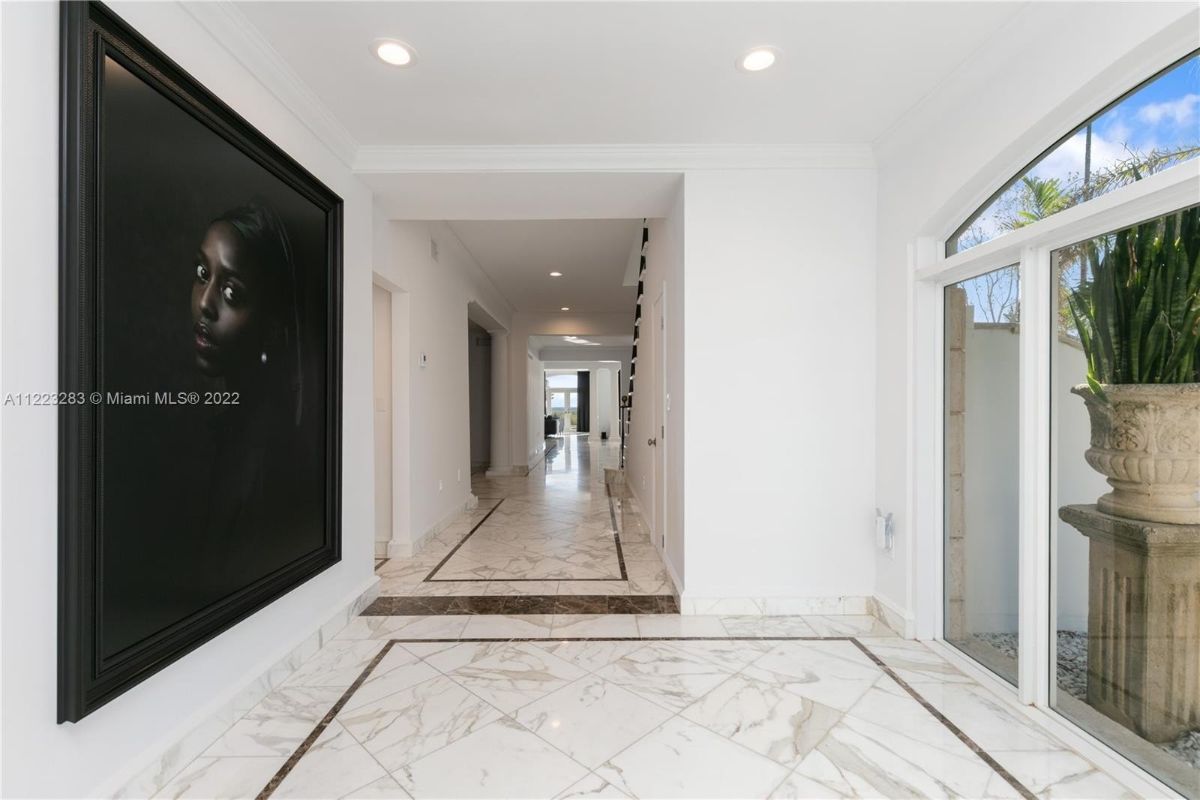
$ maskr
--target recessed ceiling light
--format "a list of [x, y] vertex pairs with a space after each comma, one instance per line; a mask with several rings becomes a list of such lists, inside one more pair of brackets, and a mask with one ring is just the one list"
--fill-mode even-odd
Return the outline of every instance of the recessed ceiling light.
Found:
[[550, 277], [562, 277], [563, 273], [557, 271], [553, 271], [549, 273]]
[[770, 46], [762, 46], [750, 50], [738, 60], [737, 65], [740, 70], [751, 72], [762, 71], [772, 66], [776, 61], [779, 55], [778, 49]]
[[560, 311], [569, 311], [570, 309], [570, 307], [565, 306], [560, 308]]
[[416, 52], [411, 46], [398, 40], [390, 39], [378, 39], [373, 43], [371, 48], [373, 53], [384, 62], [393, 66], [409, 66], [416, 62]]

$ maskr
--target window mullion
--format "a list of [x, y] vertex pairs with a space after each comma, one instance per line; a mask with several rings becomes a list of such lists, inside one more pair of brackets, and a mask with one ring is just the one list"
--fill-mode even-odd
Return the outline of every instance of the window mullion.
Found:
[[1050, 345], [1055, 331], [1051, 310], [1051, 273], [1049, 249], [1028, 247], [1022, 251], [1020, 266], [1021, 280], [1019, 382], [1019, 459], [1020, 467], [1019, 490], [1019, 692], [1022, 703], [1043, 705], [1047, 704], [1050, 630], [1049, 519]]

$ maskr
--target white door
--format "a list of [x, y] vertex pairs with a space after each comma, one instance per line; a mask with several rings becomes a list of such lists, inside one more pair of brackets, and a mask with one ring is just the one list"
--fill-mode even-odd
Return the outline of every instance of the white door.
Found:
[[652, 435], [655, 439], [654, 456], [654, 519], [653, 528], [660, 547], [665, 547], [667, 488], [666, 468], [667, 464], [667, 452], [665, 438], [665, 431], [667, 408], [667, 371], [665, 319], [665, 284], [654, 303], [652, 320], [654, 333], [653, 346], [655, 363], [653, 396], [647, 399], [653, 403], [655, 426]]
[[373, 288], [373, 322], [374, 402], [375, 500], [375, 526], [376, 556], [387, 556], [387, 543], [392, 539], [392, 391], [391, 346], [391, 292], [375, 284]]

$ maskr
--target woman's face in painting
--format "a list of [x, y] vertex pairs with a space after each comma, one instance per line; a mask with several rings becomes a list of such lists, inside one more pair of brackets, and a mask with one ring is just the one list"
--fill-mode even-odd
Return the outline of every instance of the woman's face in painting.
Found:
[[218, 221], [209, 226], [195, 259], [191, 300], [196, 365], [204, 374], [211, 376], [225, 376], [244, 372], [260, 365], [264, 342], [255, 266], [248, 263], [245, 246], [235, 229], [228, 222]]

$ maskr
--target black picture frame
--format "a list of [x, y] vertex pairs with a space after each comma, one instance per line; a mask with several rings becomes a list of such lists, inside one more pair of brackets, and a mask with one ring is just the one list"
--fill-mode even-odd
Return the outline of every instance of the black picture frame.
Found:
[[106, 545], [97, 505], [104, 499], [105, 443], [99, 440], [101, 405], [59, 401], [59, 437], [58, 722], [75, 722], [340, 560], [341, 556], [342, 202], [338, 196], [101, 3], [63, 2], [61, 8], [60, 294], [59, 396], [87, 397], [104, 389], [99, 336], [104, 313], [98, 288], [105, 271], [99, 240], [102, 233], [99, 113], [105, 101], [103, 81], [105, 58], [109, 56], [212, 132], [324, 212], [325, 273], [319, 274], [326, 293], [324, 320], [323, 453], [325, 484], [323, 540], [320, 546], [113, 655], [104, 653], [97, 618], [97, 595], [102, 579], [97, 555]]

